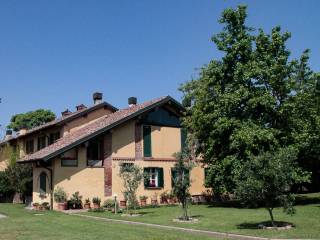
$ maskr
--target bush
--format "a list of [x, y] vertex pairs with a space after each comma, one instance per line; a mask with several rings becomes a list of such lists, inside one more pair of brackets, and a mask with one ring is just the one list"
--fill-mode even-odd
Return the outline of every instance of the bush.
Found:
[[81, 209], [82, 207], [82, 196], [78, 193], [80, 192], [75, 192], [72, 196], [68, 202], [68, 208], [73, 209]]
[[63, 189], [64, 188], [58, 187], [57, 187], [54, 192], [54, 198], [55, 202], [59, 203], [63, 203], [66, 202], [67, 198], [67, 194], [66, 193]]
[[105, 212], [105, 209], [100, 207], [101, 208], [94, 208], [89, 210], [89, 212]]
[[94, 204], [98, 204], [98, 206], [101, 202], [101, 199], [98, 197], [94, 197], [92, 200], [92, 201]]
[[103, 207], [108, 208], [113, 208], [115, 205], [115, 201], [112, 199], [107, 199], [105, 202], [104, 200]]

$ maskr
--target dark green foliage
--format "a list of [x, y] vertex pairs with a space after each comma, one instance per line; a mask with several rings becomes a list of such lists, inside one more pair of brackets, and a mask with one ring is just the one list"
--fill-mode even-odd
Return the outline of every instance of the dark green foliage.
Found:
[[265, 207], [269, 212], [272, 225], [274, 225], [273, 209], [279, 206], [283, 207], [285, 212], [289, 214], [295, 213], [293, 206], [294, 202], [294, 198], [290, 191], [292, 185], [303, 182], [307, 182], [309, 177], [307, 173], [303, 172], [297, 165], [296, 158], [296, 151], [292, 148], [279, 149], [278, 152], [268, 152], [255, 156], [250, 157], [250, 161], [246, 162], [242, 167], [236, 179], [237, 184], [236, 193], [236, 197], [246, 204], [254, 207], [261, 206]]
[[308, 51], [304, 52], [299, 60], [290, 60], [290, 52], [286, 46], [290, 33], [281, 31], [280, 27], [274, 27], [269, 35], [261, 29], [257, 32], [245, 24], [247, 14], [245, 6], [240, 6], [236, 9], [226, 9], [222, 14], [220, 22], [224, 27], [221, 33], [215, 35], [212, 40], [223, 55], [220, 60], [212, 60], [209, 64], [202, 67], [199, 74], [199, 78], [186, 83], [181, 86], [184, 97], [183, 102], [190, 103], [182, 123], [187, 129], [192, 139], [196, 142], [196, 153], [201, 156], [208, 165], [207, 176], [207, 184], [214, 188], [215, 193], [234, 192], [236, 186], [235, 177], [239, 172], [242, 166], [254, 156], [258, 156], [264, 152], [273, 151], [290, 146], [296, 150], [299, 161], [308, 166], [310, 170], [317, 171], [314, 167], [310, 167], [309, 161], [320, 162], [320, 121], [315, 88], [316, 82], [316, 75], [308, 68]]
[[55, 114], [51, 111], [50, 110], [38, 109], [39, 110], [32, 111], [26, 112], [28, 113], [23, 113], [17, 114], [11, 117], [10, 124], [6, 127], [9, 129], [13, 129], [14, 131], [18, 131], [22, 128], [25, 128], [30, 129], [34, 127], [38, 126], [51, 121], [55, 119]]
[[189, 173], [192, 167], [192, 165], [190, 161], [189, 154], [185, 151], [186, 152], [181, 152], [176, 154], [177, 162], [172, 170], [174, 173], [172, 176], [173, 187], [172, 190], [173, 193], [181, 204], [183, 212], [181, 219], [185, 220], [189, 220], [188, 211], [187, 213], [188, 203], [188, 199], [190, 196], [189, 190], [190, 186]]
[[81, 209], [82, 207], [82, 196], [78, 193], [80, 192], [76, 192], [73, 194], [72, 195], [70, 199], [67, 203], [69, 209]]

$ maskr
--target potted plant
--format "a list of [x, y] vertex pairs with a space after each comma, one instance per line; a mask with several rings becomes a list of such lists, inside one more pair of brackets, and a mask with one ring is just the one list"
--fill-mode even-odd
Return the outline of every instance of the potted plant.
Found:
[[171, 192], [168, 194], [168, 199], [170, 204], [175, 204], [176, 203], [176, 199], [175, 195]]
[[160, 203], [163, 204], [168, 204], [169, 195], [167, 191], [166, 191], [160, 194]]
[[38, 210], [39, 210], [39, 208], [40, 204], [37, 202], [36, 202], [32, 204], [33, 208], [33, 209]]
[[68, 202], [68, 208], [73, 209], [82, 209], [82, 196], [78, 193], [80, 192], [75, 192], [72, 196]]
[[140, 196], [140, 205], [142, 206], [146, 206], [147, 205], [147, 201], [148, 197], [146, 196]]
[[85, 199], [84, 209], [85, 208], [86, 209], [90, 209], [91, 207], [91, 202], [89, 198]]
[[47, 202], [43, 202], [41, 205], [44, 211], [45, 210], [49, 210], [49, 203]]
[[158, 196], [156, 192], [152, 197], [151, 200], [151, 205], [153, 206], [157, 206], [158, 204]]
[[54, 199], [56, 203], [57, 201], [58, 209], [58, 210], [62, 211], [67, 209], [67, 205], [66, 201], [67, 199], [67, 195], [65, 191], [61, 187], [57, 187], [54, 192]]
[[92, 200], [93, 204], [93, 208], [96, 209], [100, 208], [101, 199], [98, 197], [94, 197]]

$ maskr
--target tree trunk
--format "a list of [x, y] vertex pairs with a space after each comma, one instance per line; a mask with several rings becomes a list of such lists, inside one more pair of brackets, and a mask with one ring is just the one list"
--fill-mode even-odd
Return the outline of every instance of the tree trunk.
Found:
[[186, 202], [187, 200], [186, 199], [182, 201], [182, 205], [183, 215], [183, 220], [187, 221], [188, 220], [189, 220], [187, 212], [187, 203]]
[[273, 208], [267, 208], [271, 219], [271, 222], [272, 226], [275, 226], [273, 214], [272, 210], [273, 212]]

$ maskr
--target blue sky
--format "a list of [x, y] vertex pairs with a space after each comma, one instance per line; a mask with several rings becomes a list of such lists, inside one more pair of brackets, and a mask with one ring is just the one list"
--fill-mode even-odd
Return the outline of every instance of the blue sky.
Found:
[[291, 31], [292, 35], [289, 45], [293, 57], [298, 57], [305, 48], [311, 49], [311, 65], [314, 70], [319, 71], [320, 35], [320, 1], [316, 0], [301, 1], [285, 0], [246, 1], [212, 0], [126, 0], [110, 1], [50, 0], [28, 1], [2, 0], [0, 4], [0, 94], [2, 101], [0, 105], [0, 135], [2, 135], [6, 125], [13, 114], [41, 108], [51, 109], [58, 115], [67, 108], [73, 111], [75, 105], [82, 103], [92, 105], [92, 92], [97, 91], [103, 92], [105, 100], [119, 107], [126, 107], [128, 96], [137, 96], [139, 102], [163, 95], [170, 95], [180, 100], [181, 94], [177, 89], [180, 84], [196, 76], [198, 68], [212, 59], [221, 56], [209, 39], [213, 34], [219, 32], [221, 28], [217, 21], [223, 9], [227, 7], [234, 7], [241, 3], [248, 4], [248, 26], [261, 27], [269, 32], [274, 25], [281, 25], [283, 29]]

